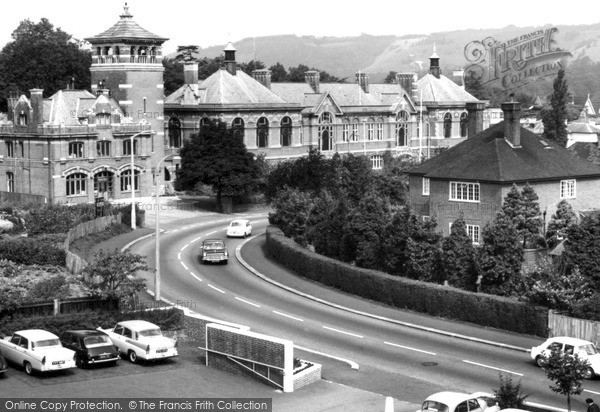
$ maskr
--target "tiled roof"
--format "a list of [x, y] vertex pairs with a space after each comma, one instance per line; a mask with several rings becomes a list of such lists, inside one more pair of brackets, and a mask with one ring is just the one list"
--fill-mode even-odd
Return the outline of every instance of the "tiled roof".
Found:
[[504, 138], [504, 120], [459, 144], [411, 169], [408, 173], [427, 177], [447, 180], [456, 179], [471, 181], [484, 181], [501, 183], [522, 182], [582, 177], [600, 177], [600, 167], [578, 159], [567, 150], [523, 128], [520, 128], [521, 148], [512, 148]]
[[594, 125], [593, 125], [586, 121], [575, 121], [567, 124], [567, 131], [570, 133], [593, 134], [600, 134], [600, 128]]
[[78, 117], [80, 114], [80, 106], [79, 108], [80, 99], [90, 98], [94, 98], [94, 95], [85, 90], [60, 90], [49, 98], [50, 104], [49, 110], [45, 111], [45, 119], [49, 124], [56, 125], [64, 124], [65, 125], [78, 125], [79, 123]]
[[439, 78], [431, 74], [428, 74], [418, 80], [418, 92], [422, 92], [422, 98], [424, 102], [467, 102], [478, 101], [477, 99], [451, 80], [441, 74]]
[[224, 69], [220, 69], [200, 83], [199, 89], [201, 99], [198, 103], [215, 104], [241, 104], [252, 103], [254, 104], [285, 103], [285, 101], [253, 78], [240, 70], [237, 71], [235, 76]]
[[109, 41], [122, 40], [139, 40], [152, 41], [158, 43], [162, 43], [168, 39], [156, 35], [144, 29], [132, 20], [133, 16], [129, 13], [127, 5], [123, 13], [120, 17], [119, 21], [107, 30], [95, 36], [84, 39], [93, 44]]

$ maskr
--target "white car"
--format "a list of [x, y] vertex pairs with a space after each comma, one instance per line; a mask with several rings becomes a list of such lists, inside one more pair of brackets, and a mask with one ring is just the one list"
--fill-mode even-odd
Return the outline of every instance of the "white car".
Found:
[[252, 226], [249, 220], [245, 219], [236, 219], [231, 222], [227, 228], [227, 237], [246, 237], [252, 235]]
[[579, 358], [587, 360], [590, 363], [585, 378], [590, 379], [600, 374], [600, 354], [593, 343], [585, 340], [569, 337], [554, 337], [548, 339], [539, 346], [532, 347], [531, 352], [531, 358], [535, 361], [538, 366], [543, 367], [546, 359], [549, 355], [553, 348], [569, 354], [577, 354]]
[[471, 394], [457, 392], [445, 391], [439, 392], [429, 396], [423, 403], [421, 408], [418, 412], [497, 412], [501, 409], [492, 401], [492, 395], [482, 392], [478, 392]]
[[177, 342], [173, 339], [163, 336], [159, 327], [152, 323], [142, 320], [121, 321], [112, 329], [98, 329], [108, 335], [121, 354], [126, 355], [130, 362], [135, 363], [140, 359], [147, 360], [154, 360], [168, 358], [178, 356]]
[[68, 369], [76, 367], [75, 352], [62, 346], [59, 337], [47, 331], [39, 329], [16, 331], [11, 337], [7, 337], [0, 341], [0, 352], [5, 359], [15, 364], [23, 366], [27, 374], [31, 374], [35, 371], [43, 372]]

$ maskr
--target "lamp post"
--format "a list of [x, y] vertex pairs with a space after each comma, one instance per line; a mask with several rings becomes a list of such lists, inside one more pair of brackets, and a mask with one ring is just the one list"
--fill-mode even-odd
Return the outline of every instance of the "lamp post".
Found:
[[134, 157], [134, 139], [139, 136], [145, 134], [153, 133], [149, 131], [145, 131], [134, 134], [130, 137], [130, 150], [131, 172], [130, 182], [131, 190], [131, 227], [134, 231], [136, 228], [136, 224], [135, 201], [135, 180]]
[[182, 159], [179, 156], [174, 154], [171, 154], [166, 156], [161, 159], [156, 167], [154, 174], [155, 188], [155, 207], [156, 211], [155, 220], [155, 301], [160, 301], [160, 286], [161, 282], [160, 273], [160, 251], [159, 228], [160, 205], [159, 204], [159, 189], [158, 178], [160, 169], [162, 162], [171, 157], [173, 157], [172, 161], [173, 160], [178, 161]]

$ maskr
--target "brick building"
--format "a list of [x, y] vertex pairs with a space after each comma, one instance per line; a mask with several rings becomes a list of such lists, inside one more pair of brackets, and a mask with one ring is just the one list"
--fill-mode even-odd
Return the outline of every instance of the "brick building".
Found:
[[[513, 183], [521, 187], [527, 183], [533, 187], [539, 198], [540, 209], [552, 216], [560, 200], [566, 199], [576, 212], [600, 207], [600, 167], [577, 158], [566, 149], [520, 126], [520, 102], [503, 103], [504, 121], [478, 133], [474, 136], [410, 170], [409, 174], [411, 207], [416, 214], [424, 219], [435, 218], [439, 228], [445, 235], [449, 234], [450, 224], [463, 213], [468, 232], [476, 243], [480, 241], [481, 231], [486, 224], [493, 221]], [[472, 125], [481, 130], [482, 126]], [[476, 116], [470, 116], [475, 122]]]

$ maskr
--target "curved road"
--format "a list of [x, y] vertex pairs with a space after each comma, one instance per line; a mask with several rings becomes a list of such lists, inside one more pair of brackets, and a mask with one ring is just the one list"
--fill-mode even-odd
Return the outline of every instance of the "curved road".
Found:
[[[565, 398], [550, 391], [549, 382], [542, 371], [531, 362], [528, 353], [457, 339], [351, 313], [291, 293], [264, 281], [251, 273], [234, 258], [234, 250], [246, 241], [239, 239], [226, 240], [230, 255], [229, 265], [203, 265], [198, 260], [198, 250], [202, 239], [212, 237], [225, 239], [225, 228], [231, 217], [222, 216], [217, 220], [210, 216], [197, 219], [196, 223], [184, 225], [177, 223], [169, 225], [161, 236], [161, 295], [170, 301], [204, 315], [250, 327], [254, 331], [293, 341], [297, 349], [302, 348], [299, 357], [323, 363], [323, 378], [400, 399], [420, 404], [425, 397], [437, 391], [447, 390], [491, 392], [499, 386], [498, 376], [501, 371], [512, 376], [514, 382], [522, 380], [522, 391], [530, 395], [528, 400], [562, 408], [567, 404]], [[586, 392], [572, 401], [573, 410], [583, 410], [585, 396], [600, 397], [600, 382], [589, 381], [584, 384]], [[154, 237], [135, 243], [131, 250], [148, 257], [149, 265], [154, 263]], [[263, 233], [267, 223], [266, 217], [248, 215], [254, 227], [253, 235]], [[342, 295], [349, 307], [365, 307], [365, 300]], [[254, 259], [264, 259], [256, 239], [249, 243]], [[386, 313], [397, 319], [403, 319], [403, 311], [386, 308]], [[148, 277], [147, 283], [153, 291], [153, 277]], [[542, 339], [531, 339], [529, 346], [539, 343]], [[271, 270], [283, 270], [271, 264]], [[329, 291], [332, 296], [339, 292]]]

